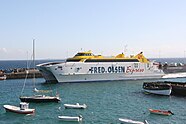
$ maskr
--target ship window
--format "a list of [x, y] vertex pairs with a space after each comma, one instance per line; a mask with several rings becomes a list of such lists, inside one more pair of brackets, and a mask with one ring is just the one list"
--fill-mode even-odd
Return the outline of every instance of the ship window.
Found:
[[78, 62], [82, 59], [67, 59], [66, 62]]
[[84, 53], [78, 53], [74, 56], [84, 56]]
[[150, 66], [149, 62], [148, 64], [147, 62], [147, 68], [151, 67]]
[[[85, 61], [85, 62], [140, 62], [136, 59], [88, 59], [86, 60]], [[138, 63], [136, 63], [136, 64], [137, 64]]]
[[134, 63], [134, 68], [138, 68], [138, 63]]
[[58, 68], [62, 68], [62, 66], [58, 66]]
[[78, 53], [74, 56], [93, 56], [93, 54], [91, 53]]
[[78, 53], [74, 56], [93, 56], [93, 54], [91, 53]]

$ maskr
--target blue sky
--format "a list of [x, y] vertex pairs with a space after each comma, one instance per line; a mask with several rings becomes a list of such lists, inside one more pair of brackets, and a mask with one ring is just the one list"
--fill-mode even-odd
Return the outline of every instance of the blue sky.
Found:
[[0, 3], [0, 44], [0, 60], [21, 59], [27, 59], [28, 56], [31, 56], [32, 48], [32, 40], [35, 39], [36, 43], [36, 59], [63, 59], [72, 56], [77, 52], [81, 50], [91, 50], [96, 54], [102, 54], [106, 56], [115, 55], [124, 51], [127, 55], [136, 54], [142, 51], [146, 57], [184, 57], [184, 53], [186, 54], [186, 0], [32, 0], [28, 1], [22, 0], [1, 0]]

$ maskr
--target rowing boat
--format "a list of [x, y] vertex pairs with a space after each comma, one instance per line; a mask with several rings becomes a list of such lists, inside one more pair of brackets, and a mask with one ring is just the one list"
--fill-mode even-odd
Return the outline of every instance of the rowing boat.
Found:
[[174, 113], [169, 110], [161, 110], [153, 109], [149, 109], [150, 113], [154, 114], [163, 115], [169, 116], [170, 115], [174, 115]]

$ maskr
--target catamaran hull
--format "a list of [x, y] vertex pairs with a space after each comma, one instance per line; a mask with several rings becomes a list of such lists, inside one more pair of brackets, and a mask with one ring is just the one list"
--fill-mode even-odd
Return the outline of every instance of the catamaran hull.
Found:
[[50, 68], [49, 68], [51, 66], [49, 65], [48, 64], [50, 63], [46, 64], [49, 66], [49, 67], [48, 67], [44, 65], [46, 65], [44, 62], [44, 64], [37, 65], [37, 67], [41, 73], [44, 78], [45, 78], [46, 82], [57, 82], [57, 80], [50, 70]]
[[57, 81], [60, 82], [66, 83], [71, 82], [75, 83], [76, 82], [91, 82], [106, 81], [115, 81], [119, 80], [117, 81], [124, 80], [131, 80], [146, 79], [156, 79], [156, 78], [158, 79], [162, 77], [162, 75], [142, 75], [126, 76], [114, 74], [93, 74], [91, 75], [85, 74], [83, 75], [65, 75], [59, 76], [57, 77]]
[[54, 80], [58, 82], [64, 82], [62, 83], [69, 82], [67, 83], [76, 82], [89, 82], [106, 81], [125, 80], [130, 80], [147, 79], [151, 79], [162, 78], [164, 75], [163, 71], [154, 66], [153, 63], [149, 64], [149, 65], [141, 63], [134, 63], [138, 65], [138, 67], [134, 67], [134, 65], [135, 64], [130, 62], [126, 63], [92, 63], [76, 62], [70, 63], [66, 62], [62, 62], [55, 65], [51, 65], [45, 64], [37, 65], [38, 69], [40, 70], [44, 77], [46, 81]]

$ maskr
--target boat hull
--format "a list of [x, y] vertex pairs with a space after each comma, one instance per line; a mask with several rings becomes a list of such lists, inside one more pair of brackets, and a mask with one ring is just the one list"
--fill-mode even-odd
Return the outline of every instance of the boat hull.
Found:
[[35, 111], [35, 109], [26, 109], [22, 110], [18, 107], [9, 105], [5, 105], [3, 106], [4, 108], [7, 112], [11, 112], [19, 114], [33, 114]]
[[186, 87], [175, 86], [171, 86], [173, 87], [172, 94], [172, 95], [181, 96], [186, 96]]
[[121, 123], [125, 123], [136, 124], [146, 124], [146, 123], [138, 121], [134, 121], [129, 119], [125, 119], [119, 118], [119, 120]]
[[148, 93], [159, 95], [164, 95], [169, 96], [171, 93], [172, 89], [171, 88], [167, 90], [150, 90], [144, 89], [145, 92]]
[[73, 109], [85, 109], [87, 106], [85, 104], [81, 105], [77, 104], [64, 104], [65, 109], [66, 108]]
[[80, 74], [78, 75], [62, 75], [57, 77], [57, 81], [59, 82], [66, 83], [86, 82], [90, 82], [107, 81], [113, 81], [128, 80], [132, 80], [149, 79], [158, 79], [162, 77], [162, 75], [129, 75], [113, 74], [90, 74], [92, 75], [88, 74]]
[[[44, 76], [45, 79], [49, 81], [55, 79], [53, 78], [49, 78], [54, 76], [57, 81], [57, 82], [61, 82], [65, 83], [65, 82], [69, 83], [74, 82], [72, 83], [79, 82], [89, 82], [106, 81], [125, 80], [149, 79], [158, 79], [163, 77], [164, 75], [163, 71], [157, 68], [151, 63], [150, 66], [146, 63], [134, 63], [138, 65], [140, 67], [136, 68], [135, 69], [134, 64], [133, 62], [109, 63], [110, 62], [102, 63], [104, 62], [94, 63], [74, 62], [62, 62], [62, 63], [50, 65], [44, 64], [46, 65], [37, 65], [38, 68]], [[46, 73], [50, 74], [50, 76], [47, 76]]]
[[171, 85], [172, 89], [171, 95], [180, 96], [186, 96], [186, 82], [179, 82], [167, 81], [162, 82], [165, 84], [167, 84], [167, 83]]
[[45, 78], [46, 82], [50, 82], [55, 83], [57, 82], [57, 80], [50, 70], [47, 70], [50, 68], [47, 68], [51, 66], [50, 65], [54, 64], [52, 63], [45, 63], [37, 65], [37, 67], [41, 73], [44, 78]]
[[59, 119], [65, 121], [79, 121], [77, 122], [82, 121], [82, 118], [81, 117], [77, 117], [65, 116], [58, 116]]
[[170, 84], [159, 82], [144, 82], [143, 85], [144, 92], [158, 95], [165, 95], [169, 96], [171, 94], [172, 90], [172, 88]]
[[154, 114], [161, 115], [169, 116], [173, 114], [172, 112], [164, 110], [159, 110], [149, 109], [150, 113]]
[[27, 96], [23, 97], [25, 96], [21, 97], [20, 98], [21, 102], [34, 102], [38, 103], [47, 102], [59, 102], [61, 99], [57, 97], [51, 97], [47, 98], [43, 97], [45, 98], [39, 97], [33, 97], [35, 96], [31, 97], [25, 97]]
[[0, 76], [0, 80], [6, 80], [7, 76], [6, 78], [6, 75], [2, 75], [4, 76]]
[[120, 54], [116, 55], [118, 56], [105, 57], [101, 55], [95, 55], [90, 51], [86, 52], [78, 52], [74, 57], [66, 59], [65, 61], [61, 62], [53, 62], [45, 63], [37, 65], [38, 70], [39, 69], [46, 80], [47, 81], [53, 80], [57, 80], [57, 82], [69, 82], [67, 83], [76, 82], [90, 82], [105, 81], [126, 80], [148, 79], [156, 78], [160, 78], [165, 75], [161, 67], [160, 69], [160, 64], [154, 61], [150, 61], [146, 58], [144, 57], [143, 52], [141, 52], [135, 56], [125, 57], [124, 53]]

